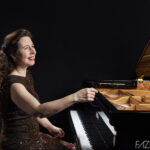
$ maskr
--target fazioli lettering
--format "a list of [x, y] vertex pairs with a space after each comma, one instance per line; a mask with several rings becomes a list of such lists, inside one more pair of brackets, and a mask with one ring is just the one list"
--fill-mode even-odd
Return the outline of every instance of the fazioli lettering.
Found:
[[149, 140], [141, 141], [137, 140], [136, 142], [135, 140], [135, 149], [150, 149], [150, 141]]
[[139, 149], [138, 148], [140, 141], [135, 141], [135, 149]]

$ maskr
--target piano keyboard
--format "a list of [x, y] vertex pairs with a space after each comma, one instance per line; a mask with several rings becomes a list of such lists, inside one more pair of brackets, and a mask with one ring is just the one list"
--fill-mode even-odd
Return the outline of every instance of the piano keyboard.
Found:
[[113, 127], [109, 124], [109, 120], [105, 114], [103, 113], [105, 112], [95, 111], [96, 112], [86, 109], [88, 110], [83, 109], [85, 110], [71, 110], [70, 113], [74, 128], [75, 128], [76, 135], [78, 139], [80, 144], [81, 150], [111, 150], [111, 149], [113, 146], [113, 137], [116, 133]]
[[74, 127], [79, 141], [80, 142], [80, 146], [82, 150], [93, 150], [92, 146], [87, 136], [86, 132], [83, 127], [82, 123], [78, 114], [77, 111], [72, 111], [74, 110], [70, 111], [70, 113]]
[[100, 111], [96, 112], [96, 117], [99, 118], [99, 114], [103, 120], [112, 133], [115, 137], [116, 133], [116, 132], [113, 126], [111, 125], [110, 125], [108, 117], [107, 117], [103, 111]]

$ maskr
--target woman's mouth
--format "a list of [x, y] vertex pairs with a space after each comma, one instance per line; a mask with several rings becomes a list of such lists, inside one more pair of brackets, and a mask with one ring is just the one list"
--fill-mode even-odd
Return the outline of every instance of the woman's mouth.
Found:
[[35, 59], [35, 57], [33, 56], [27, 58], [31, 61], [34, 61]]

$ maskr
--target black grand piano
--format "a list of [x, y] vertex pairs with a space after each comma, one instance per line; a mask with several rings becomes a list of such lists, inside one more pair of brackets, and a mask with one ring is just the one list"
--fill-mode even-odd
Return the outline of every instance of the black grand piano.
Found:
[[140, 58], [137, 63], [136, 69], [136, 73], [138, 78], [133, 80], [114, 80], [84, 81], [83, 83], [84, 87], [92, 87], [96, 88], [99, 92], [96, 96], [94, 103], [83, 104], [83, 105], [71, 110], [70, 113], [71, 118], [79, 149], [86, 150], [105, 150], [109, 149], [118, 150], [141, 150], [150, 149], [150, 81], [146, 80], [145, 81], [145, 77], [150, 77], [150, 41], [149, 41], [143, 51]]

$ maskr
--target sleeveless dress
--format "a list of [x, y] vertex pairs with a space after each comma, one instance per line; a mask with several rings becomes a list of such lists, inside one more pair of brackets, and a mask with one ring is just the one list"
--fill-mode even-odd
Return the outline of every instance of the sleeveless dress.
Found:
[[50, 136], [50, 135], [40, 132], [39, 127], [39, 125], [34, 116], [30, 115], [26, 113], [22, 110], [14, 103], [13, 102], [10, 97], [10, 88], [11, 84], [15, 83], [19, 83], [23, 84], [28, 91], [35, 97], [39, 100], [39, 98], [36, 92], [35, 93], [32, 77], [29, 71], [27, 71], [27, 76], [25, 77], [15, 75], [11, 75], [6, 78], [2, 85], [2, 96], [1, 103], [2, 109], [1, 107], [2, 112], [1, 113], [2, 120], [1, 139], [0, 137], [1, 145], [1, 150], [66, 150], [70, 149], [68, 148], [62, 144], [61, 144], [60, 140]]

